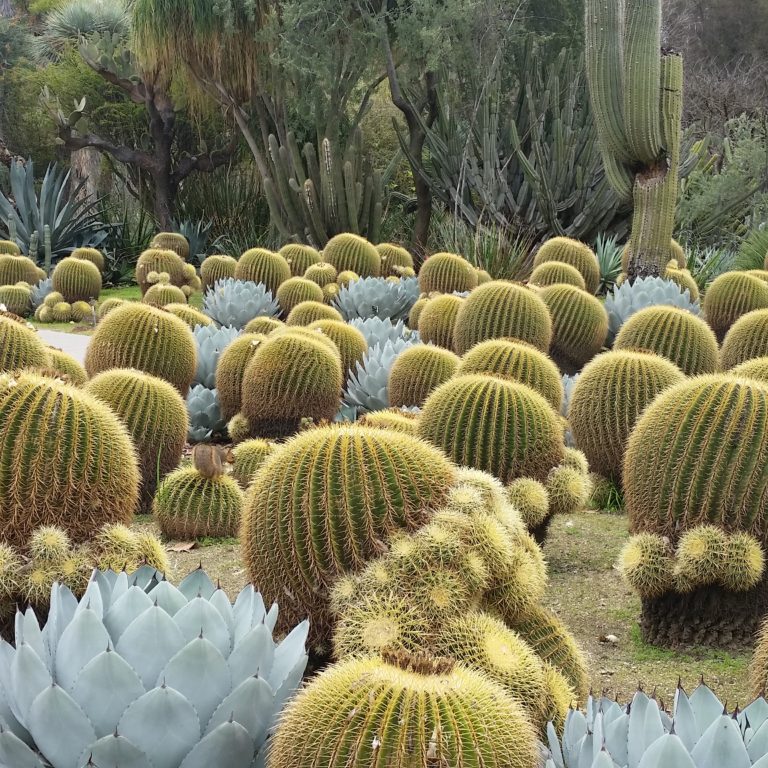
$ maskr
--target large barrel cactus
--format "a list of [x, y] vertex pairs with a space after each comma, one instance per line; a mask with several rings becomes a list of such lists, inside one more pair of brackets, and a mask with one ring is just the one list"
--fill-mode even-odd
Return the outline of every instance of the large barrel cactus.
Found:
[[151, 285], [157, 281], [157, 276], [164, 273], [168, 275], [170, 284], [180, 287], [187, 283], [184, 260], [174, 251], [152, 247], [141, 254], [136, 262], [135, 278], [140, 287], [143, 296]]
[[228, 420], [235, 416], [240, 410], [242, 401], [241, 389], [244, 374], [248, 364], [259, 346], [265, 339], [264, 334], [246, 333], [231, 342], [221, 354], [216, 368], [215, 381], [215, 387], [218, 392], [221, 413], [224, 419]]
[[548, 356], [534, 347], [523, 342], [500, 339], [492, 339], [478, 344], [468, 351], [461, 360], [458, 370], [458, 375], [485, 374], [523, 383], [543, 395], [556, 411], [560, 410], [563, 399], [563, 385], [561, 375], [557, 367]]
[[110, 522], [126, 522], [131, 519], [138, 499], [139, 476], [134, 448], [126, 428], [110, 408], [94, 397], [57, 379], [28, 374], [0, 376], [0, 454], [3, 458], [0, 474], [0, 539], [23, 547], [34, 528], [45, 525], [59, 525], [76, 541], [86, 540], [99, 525]]
[[234, 277], [239, 280], [253, 282], [257, 284], [262, 283], [266, 288], [274, 296], [281, 284], [291, 277], [291, 269], [284, 257], [277, 253], [261, 248], [254, 248], [243, 253], [237, 263]]
[[98, 267], [90, 261], [73, 257], [67, 257], [59, 262], [53, 272], [52, 279], [53, 290], [61, 293], [65, 301], [72, 303], [79, 301], [86, 301], [98, 298], [102, 287], [102, 277]]
[[351, 271], [362, 277], [377, 277], [381, 275], [381, 258], [375, 247], [367, 239], [351, 233], [341, 233], [331, 238], [326, 244], [323, 250], [323, 259], [334, 267], [338, 272]]
[[244, 588], [233, 605], [200, 569], [174, 587], [152, 568], [144, 567], [134, 574], [96, 573], [79, 603], [67, 587], [55, 584], [47, 622], [41, 624], [32, 610], [17, 619], [15, 648], [8, 645], [0, 663], [0, 676], [5, 682], [0, 692], [3, 726], [0, 730], [0, 758], [4, 765], [27, 768], [117, 768], [157, 766], [168, 768], [251, 768], [255, 758], [264, 762], [264, 745], [282, 706], [300, 683], [307, 661], [306, 649], [307, 623], [300, 624], [279, 645], [271, 637], [278, 606], [266, 611], [261, 595], [251, 586]]
[[0, 286], [14, 285], [19, 282], [25, 282], [31, 286], [37, 283], [39, 279], [37, 268], [33, 260], [25, 256], [9, 254], [0, 252]]
[[328, 606], [329, 591], [336, 578], [345, 572], [361, 570], [366, 562], [382, 552], [388, 538], [399, 530], [419, 528], [442, 505], [455, 478], [455, 468], [440, 451], [414, 437], [386, 430], [353, 426], [329, 426], [303, 432], [276, 449], [258, 470], [247, 495], [241, 532], [243, 554], [251, 581], [259, 584], [267, 597], [281, 596], [281, 614], [289, 624], [298, 616], [310, 616], [314, 646], [327, 651], [331, 628]]
[[744, 272], [733, 271], [721, 275], [714, 280], [705, 293], [703, 304], [705, 318], [714, 331], [719, 341], [723, 340], [730, 327], [743, 315], [754, 310], [768, 308], [768, 284], [759, 278]]
[[140, 508], [145, 512], [149, 510], [159, 480], [179, 464], [187, 436], [189, 424], [185, 403], [175, 388], [165, 380], [133, 370], [112, 369], [97, 375], [87, 384], [86, 391], [108, 405], [120, 418], [126, 426], [136, 447], [141, 475]]
[[104, 255], [101, 251], [96, 248], [90, 247], [80, 247], [74, 249], [71, 254], [72, 257], [87, 260], [94, 264], [103, 275], [106, 265]]
[[341, 315], [336, 309], [321, 302], [313, 301], [304, 301], [293, 307], [285, 321], [287, 326], [306, 326], [320, 320], [327, 320], [344, 321]]
[[310, 246], [299, 243], [289, 243], [281, 247], [278, 252], [286, 261], [289, 265], [292, 276], [303, 276], [307, 268], [321, 260], [320, 252]]
[[529, 285], [540, 287], [544, 287], [557, 284], [565, 284], [572, 285], [583, 290], [586, 288], [586, 283], [580, 272], [574, 267], [568, 264], [557, 261], [548, 261], [542, 263], [535, 267], [529, 279]]
[[520, 284], [506, 281], [493, 281], [479, 286], [463, 303], [457, 316], [454, 334], [454, 351], [462, 355], [479, 342], [494, 338], [504, 338], [515, 339], [529, 343], [544, 352], [548, 351], [552, 337], [552, 322], [546, 305], [535, 291]]
[[172, 384], [185, 396], [194, 378], [197, 362], [196, 344], [189, 327], [175, 315], [149, 305], [129, 303], [112, 310], [98, 325], [86, 351], [85, 366], [90, 377], [112, 368], [134, 368], [164, 379]]
[[712, 373], [718, 369], [718, 347], [717, 340], [711, 328], [700, 318], [686, 310], [670, 306], [651, 306], [636, 312], [624, 325], [615, 340], [614, 350], [635, 350], [655, 353], [670, 360], [689, 376]]
[[[535, 734], [522, 708], [498, 685], [482, 674], [454, 664], [452, 660], [416, 655], [387, 653], [383, 658], [351, 658], [325, 671], [297, 696], [287, 709], [270, 750], [270, 768], [303, 768], [315, 765], [328, 767], [412, 768], [431, 765], [460, 766], [482, 766], [486, 768], [530, 768], [538, 763]], [[317, 722], [323, 722], [323, 729], [314, 728]]]
[[[582, 277], [587, 291], [592, 294], [596, 293], [600, 282], [600, 269], [596, 255], [586, 244], [567, 237], [556, 237], [547, 241], [539, 248], [534, 259], [534, 267], [537, 268], [544, 264], [552, 262], [559, 262], [574, 267]], [[570, 279], [564, 282], [572, 283]]]
[[336, 320], [317, 320], [306, 327], [310, 330], [315, 330], [319, 331], [336, 345], [341, 358], [343, 378], [345, 382], [349, 371], [354, 370], [357, 363], [362, 361], [369, 348], [366, 340], [362, 333], [352, 325]]
[[768, 355], [768, 309], [752, 311], [738, 319], [731, 327], [724, 338], [720, 354], [720, 364], [723, 370], [731, 369], [746, 361]]
[[423, 293], [430, 294], [434, 292], [441, 293], [448, 293], [470, 291], [478, 285], [477, 272], [470, 262], [458, 255], [449, 253], [436, 253], [428, 258], [423, 264], [419, 273], [419, 285]]
[[287, 317], [295, 306], [306, 301], [323, 302], [323, 293], [322, 288], [312, 281], [302, 277], [291, 277], [282, 283], [278, 289], [276, 297], [281, 309], [283, 316]]
[[160, 232], [154, 236], [150, 244], [151, 248], [167, 249], [176, 253], [184, 260], [188, 259], [190, 255], [190, 246], [188, 241], [185, 236], [180, 233], [174, 232]]
[[437, 387], [447, 381], [455, 374], [459, 364], [459, 359], [454, 353], [436, 346], [424, 345], [417, 345], [403, 351], [394, 362], [389, 374], [388, 387], [390, 404], [394, 407], [421, 407], [431, 392]]
[[15, 318], [11, 316], [4, 316], [0, 311], [0, 372], [7, 371], [12, 371], [23, 368], [45, 368], [48, 364], [48, 357], [45, 345], [38, 337], [35, 331], [28, 327], [21, 318]]
[[600, 355], [585, 367], [577, 381], [570, 399], [568, 417], [570, 428], [577, 445], [585, 454], [592, 470], [606, 477], [620, 481], [626, 443], [639, 416], [660, 392], [685, 380], [682, 372], [668, 360], [653, 354], [638, 352], [613, 351]]
[[200, 267], [200, 274], [203, 293], [213, 287], [217, 281], [225, 279], [234, 278], [236, 269], [237, 262], [233, 257], [225, 255], [212, 255], [204, 259]]
[[452, 379], [434, 390], [425, 403], [419, 422], [419, 435], [445, 451], [456, 463], [485, 471], [506, 482], [525, 476], [544, 481], [552, 468], [561, 462], [564, 456], [563, 431], [557, 414], [542, 396], [524, 384], [483, 375], [468, 375]]
[[434, 344], [449, 350], [453, 350], [454, 342], [454, 334], [457, 316], [464, 300], [454, 295], [441, 295], [430, 299], [419, 315], [418, 324], [418, 329], [423, 342], [427, 344]]

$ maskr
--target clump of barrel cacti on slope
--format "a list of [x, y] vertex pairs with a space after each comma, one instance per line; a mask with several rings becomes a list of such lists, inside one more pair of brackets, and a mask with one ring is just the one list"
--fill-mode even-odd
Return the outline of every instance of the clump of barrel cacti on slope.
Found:
[[[592, 294], [597, 292], [600, 281], [600, 268], [596, 255], [587, 245], [576, 240], [564, 237], [556, 237], [547, 241], [539, 248], [534, 259], [534, 269], [553, 262], [569, 265], [574, 268], [583, 278], [585, 290]], [[580, 287], [572, 278], [563, 281], [559, 281]]]
[[159, 481], [179, 464], [187, 436], [189, 423], [184, 400], [173, 386], [162, 379], [135, 370], [111, 369], [96, 375], [86, 386], [86, 391], [108, 405], [121, 419], [129, 431], [139, 458], [141, 476], [140, 509], [145, 512], [149, 510]]
[[29, 374], [0, 376], [0, 452], [11, 469], [0, 474], [0, 528], [3, 540], [22, 546], [33, 530], [42, 525], [61, 525], [76, 542], [89, 537], [94, 528], [104, 523], [130, 521], [138, 499], [139, 477], [133, 444], [125, 427], [112, 410], [94, 397], [57, 379]]
[[134, 368], [164, 379], [172, 384], [185, 396], [193, 380], [197, 363], [197, 356], [194, 338], [188, 326], [173, 314], [145, 304], [127, 303], [112, 310], [98, 325], [88, 347], [85, 358], [85, 366], [90, 376], [112, 368]]
[[149, 566], [132, 573], [95, 573], [79, 603], [66, 586], [55, 584], [47, 621], [31, 612], [17, 615], [15, 642], [1, 662], [3, 679], [9, 681], [0, 694], [0, 707], [4, 713], [16, 712], [19, 717], [4, 716], [0, 745], [3, 762], [17, 766], [71, 768], [83, 766], [152, 765], [173, 768], [220, 765], [230, 768], [250, 768], [255, 762], [265, 765], [265, 744], [281, 708], [300, 683], [306, 664], [306, 621], [293, 629], [278, 645], [272, 637], [277, 605], [267, 612], [260, 594], [250, 585], [243, 590], [233, 605], [200, 568], [175, 587]]
[[70, 256], [60, 261], [53, 272], [52, 279], [53, 290], [61, 293], [65, 301], [71, 304], [77, 301], [87, 301], [98, 298], [102, 285], [101, 273], [96, 265], [92, 262], [84, 259], [80, 259]]
[[419, 273], [419, 285], [422, 293], [429, 295], [433, 292], [451, 294], [449, 293], [470, 291], [477, 287], [478, 283], [477, 272], [470, 262], [458, 255], [449, 253], [438, 253], [431, 256], [424, 262]]
[[234, 460], [230, 451], [219, 446], [201, 444], [194, 447], [192, 455], [193, 466], [178, 469], [163, 480], [154, 499], [153, 512], [162, 533], [169, 538], [182, 539], [208, 537], [234, 537], [239, 527], [243, 505], [243, 494], [238, 482], [227, 474], [226, 465]]
[[[442, 506], [455, 479], [456, 469], [438, 450], [407, 434], [353, 425], [323, 427], [305, 431], [275, 449], [257, 471], [247, 495], [241, 531], [244, 557], [250, 580], [261, 585], [267, 598], [282, 596], [281, 614], [289, 624], [298, 616], [310, 616], [313, 646], [328, 651], [331, 627], [328, 605], [330, 587], [340, 575], [361, 570], [370, 559], [381, 553], [388, 539], [400, 530], [412, 530], [424, 524], [435, 510]], [[308, 536], [315, 541], [310, 547]]]
[[668, 552], [667, 571], [674, 550], [674, 568], [664, 577], [672, 586], [661, 597], [642, 591], [649, 565], [636, 552], [629, 551], [641, 576], [632, 577], [633, 568], [625, 567], [629, 582], [643, 595], [643, 632], [650, 641], [671, 645], [681, 641], [714, 643], [746, 640], [768, 609], [761, 586], [763, 552], [768, 540], [768, 512], [766, 508], [766, 481], [762, 470], [768, 454], [768, 389], [756, 381], [724, 375], [708, 375], [686, 380], [662, 392], [642, 413], [629, 439], [624, 462], [624, 495], [632, 534], [665, 538]]

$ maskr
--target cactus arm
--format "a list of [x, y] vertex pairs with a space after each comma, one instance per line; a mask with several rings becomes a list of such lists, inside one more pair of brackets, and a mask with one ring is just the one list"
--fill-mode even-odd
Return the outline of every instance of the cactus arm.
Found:
[[305, 203], [309, 212], [310, 216], [311, 229], [319, 247], [324, 247], [329, 238], [321, 212], [321, 202], [317, 193], [317, 188], [309, 178], [305, 183], [304, 188], [304, 195]]
[[343, 169], [344, 184], [348, 223], [348, 231], [356, 234], [360, 234], [358, 211], [361, 195], [358, 194], [353, 165], [351, 161], [347, 160], [344, 164]]
[[51, 233], [50, 225], [44, 225], [44, 270], [46, 275], [50, 275], [51, 271], [52, 248]]
[[276, 187], [273, 179], [267, 177], [263, 179], [264, 190], [271, 216], [271, 220], [278, 230], [281, 236], [289, 240], [298, 233], [291, 232], [287, 219], [284, 213]]

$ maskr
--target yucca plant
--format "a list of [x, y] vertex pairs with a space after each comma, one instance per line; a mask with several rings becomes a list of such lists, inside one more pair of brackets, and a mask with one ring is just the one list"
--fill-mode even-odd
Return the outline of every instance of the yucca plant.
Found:
[[600, 269], [600, 283], [598, 291], [598, 295], [605, 295], [613, 288], [622, 270], [621, 256], [622, 250], [618, 243], [617, 235], [611, 236], [601, 233], [596, 237], [594, 250], [597, 257]]

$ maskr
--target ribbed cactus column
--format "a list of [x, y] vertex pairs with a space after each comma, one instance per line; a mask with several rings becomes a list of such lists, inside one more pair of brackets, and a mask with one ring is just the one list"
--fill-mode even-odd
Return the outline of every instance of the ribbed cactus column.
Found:
[[671, 245], [679, 181], [682, 105], [683, 65], [681, 55], [661, 49], [661, 0], [587, 0], [585, 24], [588, 80], [598, 134], [607, 176], [612, 187], [626, 202], [634, 205], [631, 250], [627, 273], [630, 278], [662, 275], [671, 257]]

